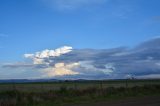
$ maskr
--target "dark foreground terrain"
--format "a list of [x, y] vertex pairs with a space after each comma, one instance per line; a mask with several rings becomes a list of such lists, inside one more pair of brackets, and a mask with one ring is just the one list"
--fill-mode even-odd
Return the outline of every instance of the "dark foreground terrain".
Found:
[[160, 106], [160, 96], [147, 96], [145, 97], [131, 97], [119, 100], [112, 101], [108, 102], [110, 101], [107, 101], [92, 103], [81, 104], [77, 105], [79, 104], [69, 105], [72, 106]]
[[126, 81], [120, 80], [122, 81], [107, 81], [103, 82], [99, 81], [79, 82], [67, 82], [47, 83], [10, 83], [0, 84], [1, 88], [0, 89], [0, 106], [160, 106], [160, 87], [159, 80], [149, 80], [151, 81], [146, 80]]

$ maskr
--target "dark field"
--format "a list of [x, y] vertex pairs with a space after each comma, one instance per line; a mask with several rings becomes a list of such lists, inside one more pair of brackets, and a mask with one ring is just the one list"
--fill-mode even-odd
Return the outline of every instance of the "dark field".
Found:
[[117, 100], [107, 101], [102, 101], [95, 103], [88, 103], [82, 104], [76, 105], [78, 104], [74, 105], [69, 105], [72, 106], [160, 106], [160, 96], [148, 96], [144, 97], [134, 97], [121, 99]]
[[31, 92], [29, 91], [36, 92], [47, 91], [54, 90], [58, 90], [63, 87], [67, 88], [68, 89], [77, 89], [81, 90], [89, 88], [100, 88], [98, 89], [113, 87], [117, 88], [122, 87], [132, 87], [136, 86], [151, 85], [160, 85], [160, 80], [108, 80], [110, 81], [106, 80], [108, 81], [65, 81], [49, 82], [43, 82], [21, 83], [14, 83], [16, 82], [8, 83], [0, 83], [0, 91], [8, 91], [13, 90], [24, 91]]
[[57, 82], [29, 83], [1, 83], [0, 86], [0, 106], [91, 106], [98, 106], [98, 104], [101, 104], [101, 106], [107, 106], [105, 105], [116, 106], [129, 106], [127, 105], [134, 106], [159, 106], [160, 102], [160, 80], [112, 80], [110, 81], [61, 81]]

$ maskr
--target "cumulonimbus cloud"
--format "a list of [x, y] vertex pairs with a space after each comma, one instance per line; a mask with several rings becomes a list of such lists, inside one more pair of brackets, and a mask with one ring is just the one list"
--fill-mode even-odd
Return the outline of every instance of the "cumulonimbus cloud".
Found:
[[[49, 50], [47, 49], [40, 52], [38, 52], [31, 54], [24, 54], [24, 57], [32, 60], [32, 64], [31, 66], [37, 69], [38, 67], [40, 71], [44, 73], [43, 74], [42, 76], [51, 77], [59, 76], [74, 75], [80, 75], [78, 74], [85, 75], [92, 75], [96, 76], [98, 74], [105, 75], [109, 75], [116, 69], [110, 64], [105, 64], [105, 66], [103, 68], [99, 66], [95, 66], [92, 60], [86, 61], [88, 60], [84, 60], [72, 61], [71, 57], [69, 60], [71, 62], [62, 61], [67, 59], [61, 59], [61, 61], [56, 61], [57, 58], [61, 58], [61, 55], [64, 55], [65, 58], [67, 56], [64, 54], [68, 54], [73, 51], [73, 48], [69, 46], [65, 46], [54, 50]], [[7, 65], [4, 67], [18, 67], [17, 64], [13, 64], [11, 65]], [[24, 65], [19, 63], [20, 67], [22, 67], [26, 66], [26, 62]], [[93, 55], [96, 53], [89, 53], [91, 56], [91, 54]], [[85, 55], [83, 54], [82, 54], [82, 56]], [[27, 66], [29, 67], [28, 64]], [[85, 56], [83, 57], [84, 58]]]
[[[72, 71], [72, 68], [74, 68], [78, 66], [80, 64], [76, 63], [73, 63], [67, 64], [60, 62], [62, 63], [56, 63], [52, 65], [48, 65], [51, 64], [52, 64], [54, 60], [52, 58], [52, 60], [49, 58], [58, 57], [64, 54], [71, 52], [73, 48], [69, 46], [63, 46], [63, 47], [53, 50], [49, 50], [47, 49], [40, 52], [37, 52], [33, 54], [24, 54], [24, 57], [27, 58], [31, 59], [32, 60], [34, 65], [47, 65], [47, 67], [39, 69], [44, 72], [44, 75], [42, 76], [52, 77], [56, 76], [71, 75], [75, 75], [80, 73], [78, 72]], [[49, 61], [44, 61], [47, 59]]]
[[106, 49], [101, 50], [95, 49], [73, 49], [72, 47], [66, 46], [53, 50], [43, 50], [43, 51], [24, 55], [26, 58], [31, 60], [32, 62], [28, 61], [24, 62], [1, 65], [4, 67], [0, 67], [1, 68], [8, 70], [8, 68], [19, 70], [21, 69], [26, 70], [32, 70], [37, 72], [37, 71], [41, 72], [42, 77], [48, 78], [49, 77], [54, 77], [52, 78], [59, 76], [64, 78], [68, 76], [70, 77], [68, 78], [90, 78], [94, 79], [111, 78], [113, 79], [118, 78], [126, 78], [127, 75], [132, 76], [139, 78], [158, 78], [160, 74], [160, 46], [159, 48], [160, 42], [160, 38], [156, 38], [149, 41], [147, 41], [131, 49], [122, 48]]

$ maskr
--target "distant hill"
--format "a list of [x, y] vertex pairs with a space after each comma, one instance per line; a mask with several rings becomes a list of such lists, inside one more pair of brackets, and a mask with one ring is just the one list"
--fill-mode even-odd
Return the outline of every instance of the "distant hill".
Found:
[[36, 82], [56, 82], [60, 80], [52, 79], [6, 79], [4, 80], [0, 80], [0, 83], [15, 83], [13, 82], [18, 83], [23, 83]]

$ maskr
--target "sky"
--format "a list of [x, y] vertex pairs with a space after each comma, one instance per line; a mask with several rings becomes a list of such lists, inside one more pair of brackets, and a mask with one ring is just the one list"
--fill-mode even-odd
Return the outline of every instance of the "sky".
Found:
[[[127, 76], [134, 75], [138, 77], [160, 77], [159, 66], [159, 59], [154, 59], [159, 56], [158, 48], [160, 32], [160, 0], [0, 0], [0, 79], [21, 78], [91, 78], [95, 79], [102, 78], [123, 78]], [[128, 59], [135, 62], [128, 64], [120, 64], [121, 62], [126, 63]], [[138, 65], [137, 61], [145, 64], [142, 68]], [[133, 67], [133, 66], [140, 68], [138, 74]], [[143, 51], [145, 46], [146, 49], [148, 44], [152, 46], [145, 51]], [[149, 64], [153, 66], [156, 64], [156, 67], [150, 67], [144, 68]], [[108, 53], [114, 53], [113, 57]], [[150, 53], [150, 49], [154, 51], [153, 53]], [[149, 54], [142, 54], [146, 52]], [[149, 70], [146, 72], [143, 70]], [[129, 57], [131, 56], [135, 59]]]

